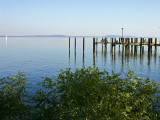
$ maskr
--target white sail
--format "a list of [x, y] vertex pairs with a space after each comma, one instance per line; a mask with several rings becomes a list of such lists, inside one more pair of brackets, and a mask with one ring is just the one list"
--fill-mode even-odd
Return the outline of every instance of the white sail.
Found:
[[8, 41], [7, 35], [6, 33], [6, 47], [7, 45], [7, 41], [8, 43], [7, 39]]

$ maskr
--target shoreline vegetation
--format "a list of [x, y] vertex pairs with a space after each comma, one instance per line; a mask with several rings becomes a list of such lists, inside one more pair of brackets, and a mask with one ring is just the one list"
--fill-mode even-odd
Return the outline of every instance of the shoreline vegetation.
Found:
[[123, 79], [120, 77], [120, 73], [114, 73], [113, 71], [111, 76], [107, 71], [100, 71], [97, 67], [96, 69], [89, 67], [85, 68], [78, 69], [74, 72], [71, 71], [71, 69], [62, 70], [56, 78], [51, 78], [45, 77], [43, 82], [39, 83], [42, 89], [37, 90], [33, 97], [27, 90], [29, 87], [26, 76], [23, 72], [18, 72], [18, 74], [12, 77], [9, 76], [4, 78], [0, 79], [0, 119], [3, 120], [40, 120], [61, 120], [59, 119], [68, 120], [115, 120], [136, 120], [141, 119], [152, 120], [156, 120], [160, 119], [160, 95], [159, 84], [153, 81], [151, 82], [148, 78], [144, 80], [134, 74], [134, 72], [129, 70]]

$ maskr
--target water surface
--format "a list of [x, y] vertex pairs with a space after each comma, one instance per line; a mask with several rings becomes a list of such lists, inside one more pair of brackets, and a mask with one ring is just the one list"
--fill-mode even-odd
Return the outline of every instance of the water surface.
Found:
[[115, 72], [121, 72], [123, 77], [129, 68], [134, 71], [138, 75], [143, 78], [145, 78], [148, 76], [156, 81], [160, 81], [160, 47], [155, 48], [154, 45], [149, 53], [147, 45], [141, 48], [139, 47], [131, 46], [128, 48], [124, 46], [119, 46], [113, 47], [109, 44], [105, 47], [100, 44], [96, 46], [95, 54], [93, 54], [93, 38], [85, 38], [85, 52], [83, 52], [83, 38], [77, 38], [76, 43], [76, 53], [75, 50], [75, 42], [74, 38], [71, 38], [70, 52], [69, 49], [69, 42], [68, 38], [44, 37], [8, 37], [7, 43], [5, 38], [1, 37], [0, 40], [0, 74], [1, 78], [10, 75], [15, 75], [19, 71], [25, 71], [29, 83], [32, 83], [33, 87], [37, 83], [41, 81], [40, 77], [49, 76], [57, 76], [61, 69], [70, 68], [74, 71], [77, 68], [82, 68], [83, 66], [87, 67], [89, 66], [93, 67], [97, 67], [101, 70], [105, 70], [111, 73], [113, 69]]

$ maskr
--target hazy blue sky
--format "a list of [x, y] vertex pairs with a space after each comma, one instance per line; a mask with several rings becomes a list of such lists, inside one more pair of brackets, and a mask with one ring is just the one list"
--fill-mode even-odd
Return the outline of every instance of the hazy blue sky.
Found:
[[108, 35], [110, 34], [121, 35], [121, 28], [124, 27], [124, 35], [149, 36], [160, 36], [160, 0], [0, 0], [0, 35], [8, 34], [9, 35], [33, 35], [52, 34], [75, 35]]

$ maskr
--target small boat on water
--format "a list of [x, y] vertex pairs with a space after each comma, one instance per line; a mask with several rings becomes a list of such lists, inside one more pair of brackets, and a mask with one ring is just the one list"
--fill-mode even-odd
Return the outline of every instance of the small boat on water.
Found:
[[6, 41], [7, 39], [7, 33], [6, 35]]
[[7, 39], [8, 41], [7, 33], [5, 39], [6, 37], [6, 47], [7, 45]]

